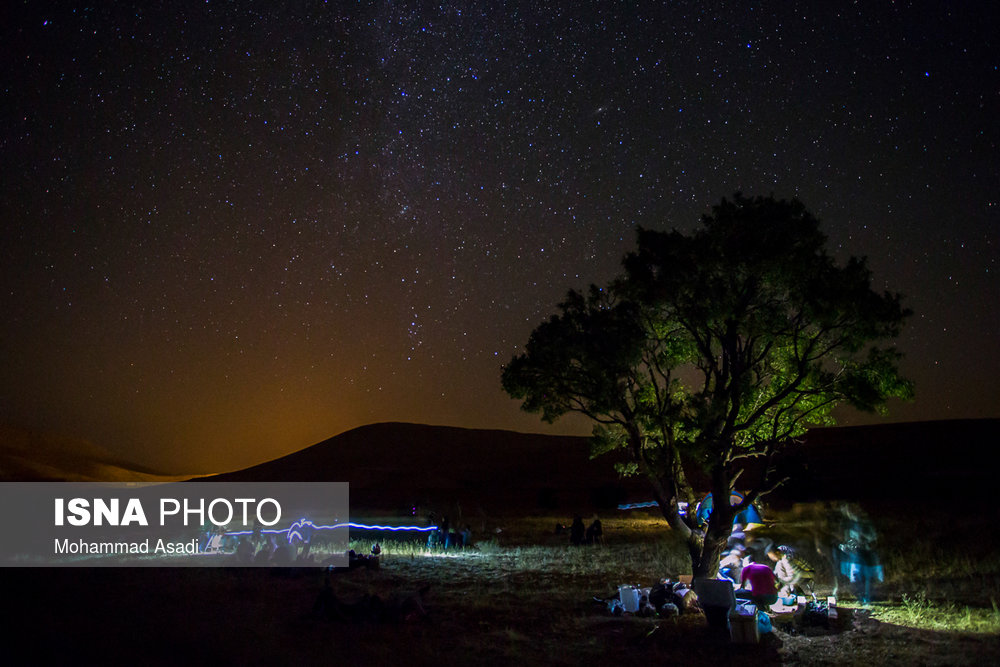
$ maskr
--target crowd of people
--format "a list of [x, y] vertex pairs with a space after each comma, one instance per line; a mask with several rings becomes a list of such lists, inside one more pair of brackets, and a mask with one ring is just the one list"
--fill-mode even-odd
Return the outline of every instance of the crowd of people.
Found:
[[[732, 582], [738, 597], [741, 591], [749, 598], [758, 598], [761, 603], [774, 604], [773, 598], [790, 598], [802, 595], [814, 596], [815, 569], [790, 546], [776, 545], [768, 538], [748, 533], [737, 523], [720, 561], [719, 576]], [[860, 603], [869, 603], [873, 597], [875, 584], [884, 580], [884, 572], [875, 548], [877, 537], [873, 524], [861, 508], [847, 504], [830, 509], [821, 531], [823, 537], [817, 538], [816, 555], [829, 562], [832, 578], [832, 595], [836, 598], [841, 580], [850, 582], [854, 596]]]
[[793, 548], [783, 545], [777, 546], [767, 537], [748, 537], [742, 526], [735, 524], [729, 543], [720, 561], [719, 576], [729, 581], [737, 590], [737, 597], [753, 600], [759, 609], [766, 609], [777, 602], [778, 598], [788, 598], [813, 592], [814, 569], [806, 562], [796, 556]]
[[472, 532], [470, 524], [465, 524], [464, 527], [458, 530], [451, 526], [449, 519], [446, 515], [438, 525], [436, 530], [430, 531], [428, 535], [427, 548], [440, 548], [444, 549], [461, 548], [471, 546], [472, 542]]
[[573, 546], [603, 544], [603, 527], [598, 515], [594, 514], [590, 526], [585, 526], [581, 515], [576, 515], [568, 530], [564, 525], [560, 523], [555, 526], [555, 535], [561, 535], [568, 532], [569, 536], [569, 543]]

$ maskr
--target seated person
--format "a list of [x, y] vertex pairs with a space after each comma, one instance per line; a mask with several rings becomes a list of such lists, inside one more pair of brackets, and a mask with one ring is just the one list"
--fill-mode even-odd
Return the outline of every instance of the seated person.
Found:
[[774, 571], [775, 577], [780, 585], [779, 595], [783, 597], [794, 596], [800, 584], [805, 583], [809, 584], [812, 574], [807, 565], [799, 560], [794, 558], [792, 549], [782, 545], [771, 558], [778, 557]]
[[740, 580], [744, 589], [749, 582], [750, 598], [755, 604], [759, 610], [765, 611], [777, 601], [777, 588], [775, 576], [771, 568], [766, 565], [756, 562], [756, 558], [752, 554], [749, 558], [750, 562], [742, 569]]
[[746, 536], [746, 532], [745, 532], [742, 524], [738, 523], [734, 523], [730, 536], [727, 540], [727, 549], [732, 549], [735, 545], [743, 546]]
[[744, 558], [745, 548], [741, 545], [736, 545], [720, 560], [720, 575], [728, 579], [733, 582], [734, 587], [739, 585], [741, 573], [744, 566]]
[[595, 514], [594, 519], [591, 525], [587, 528], [585, 536], [585, 542], [588, 544], [598, 544], [603, 542], [603, 531], [601, 522]]

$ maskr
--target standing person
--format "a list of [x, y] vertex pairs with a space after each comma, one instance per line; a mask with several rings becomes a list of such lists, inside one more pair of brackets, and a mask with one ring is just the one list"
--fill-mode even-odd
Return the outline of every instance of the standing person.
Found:
[[444, 515], [439, 530], [439, 545], [446, 549], [449, 547], [449, 537], [450, 525], [448, 517]]
[[855, 597], [863, 604], [867, 604], [872, 600], [873, 590], [873, 581], [884, 582], [884, 571], [875, 548], [877, 536], [874, 526], [861, 508], [844, 505], [842, 509], [843, 519], [842, 528], [843, 542], [839, 545], [840, 573], [848, 578], [854, 587]]
[[777, 601], [777, 588], [775, 576], [771, 568], [766, 565], [756, 562], [756, 557], [751, 554], [749, 563], [744, 567], [741, 574], [741, 587], [749, 583], [750, 597], [760, 611], [765, 611]]

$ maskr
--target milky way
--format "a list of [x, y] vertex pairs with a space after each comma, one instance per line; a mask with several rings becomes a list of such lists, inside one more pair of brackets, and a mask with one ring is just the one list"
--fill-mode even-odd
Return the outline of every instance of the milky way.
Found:
[[769, 3], [605, 3], [587, 10], [577, 3], [178, 3], [62, 9], [27, 2], [10, 13], [3, 34], [2, 237], [0, 421], [90, 439], [135, 460], [177, 470], [235, 467], [300, 448], [354, 426], [384, 420], [585, 433], [582, 421], [546, 427], [499, 390], [499, 370], [568, 290], [612, 278], [638, 227], [691, 229], [712, 204], [736, 191], [799, 198], [821, 218], [836, 256], [868, 255], [877, 288], [902, 292], [915, 315], [899, 342], [919, 395], [915, 404], [893, 406], [893, 420], [997, 416], [1000, 396], [998, 341], [1000, 185], [1000, 58], [989, 3]]

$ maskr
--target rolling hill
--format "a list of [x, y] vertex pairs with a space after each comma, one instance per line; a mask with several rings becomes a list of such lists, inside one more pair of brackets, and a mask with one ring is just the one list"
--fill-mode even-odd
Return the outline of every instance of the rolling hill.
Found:
[[488, 507], [491, 511], [532, 508], [611, 507], [631, 493], [637, 493], [643, 488], [639, 480], [619, 480], [610, 460], [590, 460], [587, 438], [400, 423], [379, 423], [351, 430], [305, 449], [247, 469], [207, 478], [213, 481], [349, 481], [352, 507], [395, 509], [414, 504], [457, 502]]
[[[618, 502], [650, 500], [648, 489], [642, 479], [619, 479], [609, 458], [591, 460], [586, 437], [557, 436], [400, 423], [381, 423], [358, 428], [281, 458], [243, 470], [207, 478], [216, 481], [350, 481], [352, 506], [398, 509], [410, 503], [461, 502], [489, 506], [492, 511], [559, 509], [565, 512], [613, 508]], [[942, 500], [993, 494], [992, 478], [1000, 463], [1000, 419], [903, 423], [810, 430], [800, 446], [790, 448], [779, 463], [779, 469], [791, 479], [767, 500], [784, 506], [803, 501], [850, 499], [909, 504], [937, 504]]]
[[169, 476], [122, 460], [103, 447], [86, 440], [30, 431], [10, 426], [0, 426], [0, 481], [136, 482], [167, 482], [185, 479], [191, 476]]
[[[650, 500], [647, 484], [638, 478], [619, 479], [610, 457], [591, 460], [587, 438], [402, 423], [378, 423], [354, 429], [283, 457], [238, 471], [200, 478], [213, 481], [345, 481], [351, 484], [351, 507], [398, 511], [413, 505], [445, 505], [457, 503], [494, 512], [557, 510], [566, 514], [614, 508], [618, 503]], [[796, 502], [848, 499], [916, 505], [964, 504], [964, 499], [990, 499], [989, 507], [995, 507], [994, 477], [1000, 466], [1000, 419], [986, 419], [901, 423], [811, 430], [799, 446], [789, 448], [777, 466], [790, 480], [767, 499], [770, 504], [787, 506]], [[190, 478], [160, 475], [119, 460], [106, 450], [90, 442], [0, 427], [0, 481], [67, 481], [164, 482]]]

